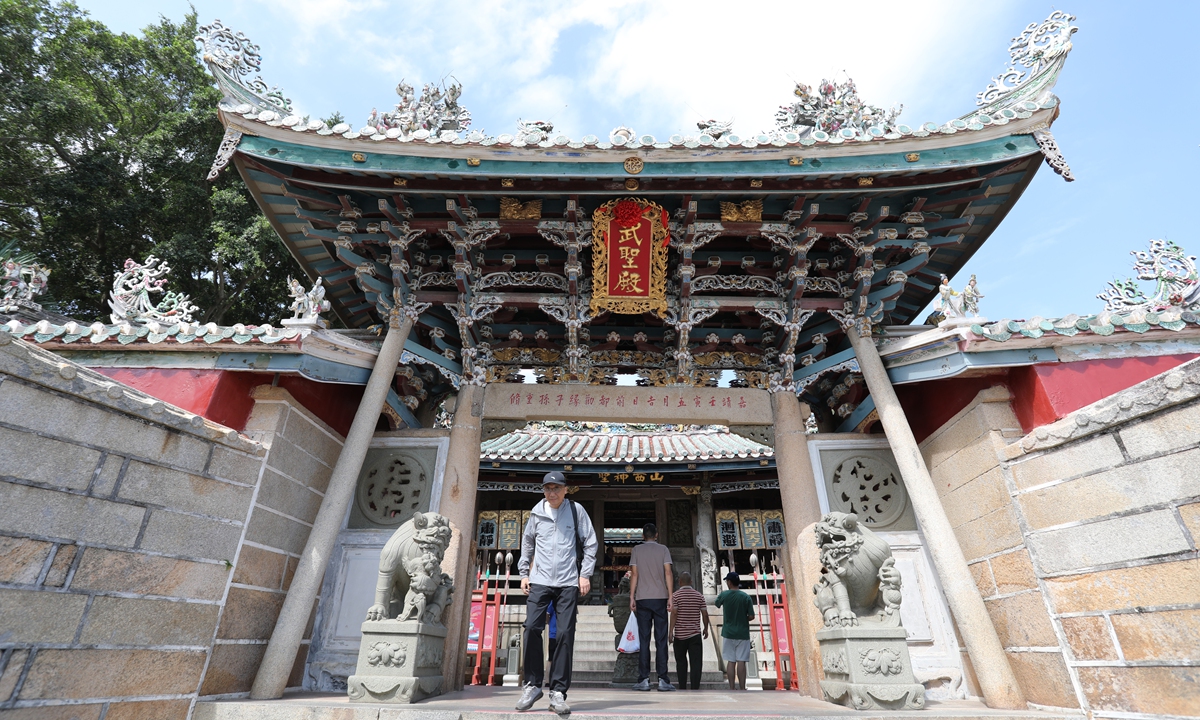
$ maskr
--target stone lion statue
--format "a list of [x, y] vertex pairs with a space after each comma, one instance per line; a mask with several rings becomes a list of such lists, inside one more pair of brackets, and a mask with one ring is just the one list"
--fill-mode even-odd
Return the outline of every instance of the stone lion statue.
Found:
[[900, 627], [901, 578], [888, 544], [873, 532], [859, 524], [854, 513], [830, 512], [814, 527], [822, 563], [822, 577], [814, 587], [815, 603], [822, 613], [826, 627], [859, 625], [861, 619], [886, 627]]
[[444, 611], [454, 590], [452, 578], [442, 571], [440, 563], [449, 544], [452, 532], [447, 518], [434, 513], [416, 513], [412, 518], [395, 531], [382, 550], [374, 605], [367, 611], [367, 621], [387, 620], [392, 599], [402, 599], [402, 609], [397, 619], [404, 621], [414, 620], [428, 624], [441, 625]]

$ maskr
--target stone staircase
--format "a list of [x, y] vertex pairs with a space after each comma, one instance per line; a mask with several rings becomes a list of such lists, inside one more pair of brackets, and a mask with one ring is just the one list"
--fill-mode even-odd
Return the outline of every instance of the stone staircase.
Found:
[[[607, 606], [579, 606], [578, 611], [572, 678], [572, 687], [609, 687], [612, 680], [617, 654], [614, 647], [615, 632], [612, 619], [607, 615]], [[727, 683], [717, 669], [716, 655], [709, 639], [705, 643], [704, 670], [701, 681], [701, 689], [718, 689], [727, 687]], [[670, 680], [678, 686], [678, 681], [673, 650], [668, 642], [668, 667]], [[655, 663], [654, 645], [651, 638], [651, 685], [657, 685], [657, 675], [654, 671]]]

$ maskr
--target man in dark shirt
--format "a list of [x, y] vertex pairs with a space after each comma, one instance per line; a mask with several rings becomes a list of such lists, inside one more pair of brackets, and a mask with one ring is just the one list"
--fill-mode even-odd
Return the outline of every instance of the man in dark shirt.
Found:
[[714, 604], [723, 609], [722, 646], [722, 657], [726, 664], [727, 675], [731, 691], [735, 689], [735, 672], [741, 690], [746, 690], [747, 665], [750, 654], [751, 646], [749, 623], [754, 617], [754, 604], [752, 598], [740, 589], [740, 578], [737, 573], [730, 571], [725, 578], [727, 589], [718, 595]]
[[643, 528], [643, 543], [633, 548], [631, 555], [631, 581], [630, 610], [636, 614], [640, 641], [639, 681], [631, 689], [639, 691], [649, 691], [650, 659], [649, 637], [652, 622], [654, 626], [656, 664], [659, 691], [673, 691], [677, 689], [669, 682], [667, 652], [668, 640], [667, 615], [672, 609], [673, 578], [671, 557], [668, 549], [657, 542], [657, 527], [649, 522]]

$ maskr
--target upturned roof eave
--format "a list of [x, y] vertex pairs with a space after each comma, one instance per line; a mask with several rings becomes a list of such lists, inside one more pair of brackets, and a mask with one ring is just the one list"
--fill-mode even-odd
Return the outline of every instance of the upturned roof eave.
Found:
[[[758, 177], [808, 175], [817, 176], [843, 174], [847, 169], [812, 167], [812, 160], [824, 162], [832, 159], [895, 156], [897, 160], [891, 167], [875, 168], [875, 172], [899, 172], [979, 165], [996, 161], [992, 158], [949, 160], [940, 157], [907, 161], [903, 156], [984, 145], [995, 140], [1030, 134], [1051, 124], [1056, 107], [1045, 107], [1004, 124], [950, 133], [932, 133], [926, 136], [836, 143], [764, 145], [753, 148], [738, 147], [718, 148], [654, 147], [620, 148], [519, 147], [463, 143], [357, 139], [295, 131], [220, 111], [220, 117], [226, 128], [251, 136], [286, 144], [293, 148], [311, 148], [345, 153], [344, 158], [323, 162], [294, 162], [241, 145], [237, 150], [243, 155], [315, 169], [355, 171], [381, 175], [417, 172], [421, 169], [387, 168], [375, 163], [368, 165], [353, 160], [354, 152], [376, 158], [420, 158], [462, 161], [458, 168], [437, 168], [437, 173], [445, 175], [512, 177], [537, 173], [516, 168], [517, 163], [602, 166], [587, 168], [586, 174], [628, 175], [622, 166], [626, 158], [637, 157], [647, 164], [641, 176], [696, 175], [694, 171], [681, 173], [680, 166], [718, 164], [726, 167], [708, 174], [752, 174]], [[782, 163], [773, 168], [752, 165], [739, 169], [731, 164]], [[1037, 148], [1022, 147], [1020, 155], [1034, 154]], [[479, 160], [479, 166], [467, 164]], [[801, 165], [790, 165], [798, 159]]]

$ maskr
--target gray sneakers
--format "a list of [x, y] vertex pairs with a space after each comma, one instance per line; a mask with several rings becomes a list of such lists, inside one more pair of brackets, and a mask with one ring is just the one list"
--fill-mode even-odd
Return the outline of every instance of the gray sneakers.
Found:
[[648, 679], [643, 679], [630, 688], [635, 691], [647, 691], [651, 690]]
[[562, 692], [551, 690], [549, 696], [549, 709], [561, 717], [566, 717], [570, 715], [571, 710]]
[[658, 691], [663, 692], [668, 692], [675, 691], [677, 688], [667, 681], [667, 680], [660, 678], [658, 682]]
[[528, 710], [533, 706], [535, 702], [543, 696], [542, 690], [538, 687], [531, 685], [525, 685], [522, 695], [516, 707], [516, 711], [523, 712]]

